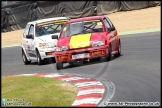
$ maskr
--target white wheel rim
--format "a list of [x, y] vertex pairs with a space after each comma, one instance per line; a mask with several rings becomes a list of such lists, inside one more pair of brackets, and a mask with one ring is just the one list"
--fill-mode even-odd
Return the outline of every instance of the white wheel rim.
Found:
[[23, 53], [23, 57], [24, 63], [26, 60], [25, 59], [25, 55]]
[[40, 62], [39, 55], [38, 58], [37, 57], [38, 60], [38, 64]]

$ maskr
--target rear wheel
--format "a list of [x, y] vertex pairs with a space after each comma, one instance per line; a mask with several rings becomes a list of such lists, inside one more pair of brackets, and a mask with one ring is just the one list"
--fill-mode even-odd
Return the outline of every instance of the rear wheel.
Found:
[[22, 56], [24, 64], [26, 65], [31, 63], [31, 61], [28, 61], [26, 56], [22, 48]]
[[108, 50], [108, 56], [107, 60], [110, 61], [112, 58], [112, 50], [111, 45]]
[[119, 42], [118, 49], [118, 53], [114, 55], [117, 57], [121, 55], [121, 44]]
[[41, 60], [41, 57], [38, 51], [37, 52], [37, 59], [38, 65], [42, 65], [44, 62], [44, 60]]
[[56, 65], [57, 70], [63, 69], [63, 63], [61, 62], [57, 62]]

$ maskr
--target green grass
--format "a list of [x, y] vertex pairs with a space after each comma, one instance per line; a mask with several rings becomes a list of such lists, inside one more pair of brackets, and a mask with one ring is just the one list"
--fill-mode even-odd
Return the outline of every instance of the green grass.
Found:
[[26, 102], [32, 102], [32, 106], [71, 106], [75, 99], [78, 91], [76, 87], [73, 84], [66, 82], [61, 81], [54, 78], [50, 78], [34, 76], [2, 76], [2, 82], [1, 86], [2, 94], [2, 98], [13, 98], [26, 99]]

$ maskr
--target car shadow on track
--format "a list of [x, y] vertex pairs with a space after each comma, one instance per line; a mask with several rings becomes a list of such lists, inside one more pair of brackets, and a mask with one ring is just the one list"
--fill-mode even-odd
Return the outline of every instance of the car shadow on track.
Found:
[[[47, 65], [51, 64], [56, 63], [56, 61], [51, 59], [45, 59], [43, 64], [41, 65]], [[29, 64], [27, 65], [38, 65], [37, 61], [33, 61]]]
[[[65, 65], [63, 69], [68, 69], [68, 68], [75, 68], [75, 67], [86, 66], [86, 65], [93, 65], [93, 64], [97, 64], [97, 63], [104, 63], [104, 62], [100, 61], [100, 59], [98, 58], [90, 60], [90, 62], [86, 62], [85, 60], [84, 63], [80, 65], [76, 64], [76, 65], [71, 65], [67, 63], [68, 65], [65, 66]], [[53, 61], [51, 59], [45, 59], [44, 64], [42, 64], [42, 66], [53, 64], [55, 65], [56, 62], [55, 60]], [[122, 54], [120, 56], [114, 57], [114, 55], [111, 60], [111, 61], [107, 61], [107, 62], [110, 62], [124, 55]], [[36, 61], [31, 63], [31, 64], [28, 64], [28, 65], [38, 65], [38, 63]], [[106, 63], [106, 62], [105, 63]]]
[[[82, 65], [75, 65], [73, 66], [69, 64], [67, 66], [64, 66], [64, 68], [62, 69], [75, 68], [75, 67], [86, 66], [86, 65], [93, 65], [93, 64], [97, 64], [97, 63], [104, 63], [104, 62], [100, 61], [100, 58], [92, 59], [90, 62], [84, 62]], [[121, 55], [116, 57], [114, 55], [110, 61], [107, 61], [107, 62], [110, 62], [124, 55], [122, 54]], [[106, 63], [106, 62], [105, 63]]]

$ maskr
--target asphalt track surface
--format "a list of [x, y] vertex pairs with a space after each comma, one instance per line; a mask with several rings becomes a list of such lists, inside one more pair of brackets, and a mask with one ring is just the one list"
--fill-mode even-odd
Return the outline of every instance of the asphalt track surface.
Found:
[[1, 75], [16, 74], [22, 74], [45, 73], [57, 73], [82, 74], [91, 76], [95, 78], [102, 79], [113, 82], [115, 86], [115, 92], [110, 102], [118, 102], [122, 101], [135, 102], [161, 102], [161, 69], [160, 62], [161, 58], [160, 54], [161, 48], [160, 49], [161, 43], [160, 30], [159, 32], [143, 33], [127, 35], [121, 35], [121, 48], [122, 54], [120, 57], [114, 58], [109, 62], [102, 62], [96, 61], [85, 64], [81, 66], [73, 67], [65, 63], [65, 69], [63, 69], [58, 72], [55, 68], [55, 63], [51, 63], [49, 60], [45, 65], [38, 66], [36, 62], [32, 62], [32, 63], [28, 65], [24, 65], [22, 59], [20, 46], [14, 47], [1, 48], [2, 53], [1, 58], [1, 64], [2, 68]]

